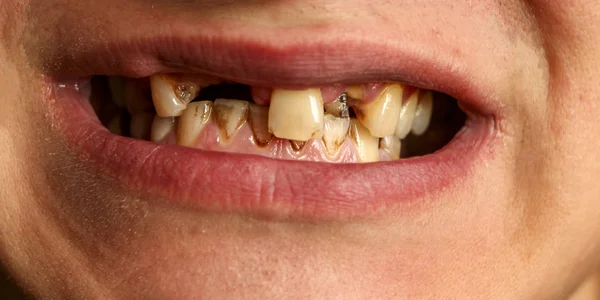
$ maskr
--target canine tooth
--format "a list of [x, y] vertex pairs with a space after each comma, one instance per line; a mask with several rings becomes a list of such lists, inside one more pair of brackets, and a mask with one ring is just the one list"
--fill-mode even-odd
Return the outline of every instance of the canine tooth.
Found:
[[324, 131], [322, 139], [327, 151], [330, 156], [335, 156], [345, 141], [350, 125], [350, 119], [346, 117], [347, 118], [339, 118], [329, 114], [324, 115]]
[[399, 84], [392, 84], [388, 86], [376, 100], [370, 103], [362, 103], [358, 102], [354, 108], [357, 117], [364, 127], [366, 127], [373, 136], [378, 137], [386, 137], [394, 134], [398, 120], [402, 103], [403, 91], [403, 87]]
[[412, 125], [411, 132], [416, 135], [421, 135], [425, 133], [429, 126], [431, 120], [433, 109], [433, 96], [431, 91], [427, 91], [419, 100], [416, 110], [414, 119]]
[[135, 114], [131, 117], [130, 130], [130, 135], [132, 138], [146, 140], [150, 140], [151, 131], [152, 125], [154, 118], [154, 114], [147, 112], [143, 112]]
[[153, 100], [156, 111], [159, 116], [164, 117], [178, 116], [181, 115], [189, 103], [198, 95], [200, 88], [196, 83], [188, 82], [170, 82], [168, 78], [164, 75], [152, 75], [150, 79]]
[[303, 141], [297, 141], [291, 140], [289, 141], [292, 148], [295, 152], [300, 152], [305, 146], [307, 142]]
[[273, 138], [273, 134], [269, 132], [268, 123], [269, 107], [265, 106], [260, 106], [256, 104], [250, 104], [249, 116], [248, 120], [253, 133], [254, 142], [259, 146], [263, 147], [269, 144]]
[[379, 149], [383, 150], [384, 151], [389, 155], [391, 160], [396, 160], [400, 159], [401, 149], [401, 143], [400, 139], [395, 136], [387, 136], [389, 137], [382, 138], [379, 143]]
[[403, 139], [410, 133], [415, 114], [417, 107], [419, 95], [420, 91], [417, 91], [412, 94], [402, 106], [397, 124], [395, 134], [398, 138]]
[[213, 101], [202, 101], [198, 102], [191, 102], [179, 118], [177, 133], [177, 145], [186, 146], [190, 147], [193, 146], [204, 128], [209, 121], [211, 116], [213, 105]]
[[356, 146], [360, 161], [365, 162], [375, 162], [379, 161], [379, 139], [371, 135], [368, 129], [363, 126], [357, 119], [350, 119], [350, 126], [349, 135]]
[[226, 141], [232, 138], [237, 132], [247, 121], [249, 113], [249, 102], [240, 100], [218, 99], [214, 102], [213, 109], [213, 115], [216, 125], [220, 128], [221, 137]]
[[154, 119], [152, 126], [151, 135], [151, 141], [156, 142], [160, 142], [164, 141], [166, 137], [174, 131], [177, 126], [177, 119], [174, 117], [170, 117], [164, 118], [157, 115]]
[[344, 93], [338, 97], [335, 101], [324, 105], [325, 113], [332, 115], [335, 117], [340, 118], [349, 118], [348, 97], [347, 95], [348, 94]]
[[302, 90], [285, 90], [277, 89], [273, 91], [269, 111], [269, 131], [279, 138], [288, 139], [298, 141], [306, 141], [322, 137], [324, 120], [324, 109], [322, 96], [319, 88], [314, 89]]

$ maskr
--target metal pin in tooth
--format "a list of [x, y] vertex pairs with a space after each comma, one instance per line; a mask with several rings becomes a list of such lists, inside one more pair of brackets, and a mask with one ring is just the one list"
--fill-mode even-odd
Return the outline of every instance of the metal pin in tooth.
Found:
[[348, 100], [348, 96], [346, 92], [344, 92], [338, 97], [337, 101], [339, 101], [341, 105], [340, 106], [340, 117], [343, 118], [348, 118], [349, 116]]

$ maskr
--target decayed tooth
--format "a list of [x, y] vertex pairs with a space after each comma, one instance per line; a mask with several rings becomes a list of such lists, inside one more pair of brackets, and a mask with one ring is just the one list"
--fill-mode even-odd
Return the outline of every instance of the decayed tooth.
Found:
[[379, 149], [383, 150], [384, 151], [389, 155], [391, 160], [396, 160], [400, 159], [401, 149], [401, 143], [400, 139], [395, 136], [391, 136], [383, 138], [382, 138], [379, 143]]
[[400, 108], [400, 113], [396, 128], [395, 134], [398, 138], [403, 139], [410, 133], [414, 118], [417, 107], [419, 95], [420, 91], [415, 91], [403, 104], [401, 110]]
[[347, 93], [344, 93], [338, 97], [335, 101], [324, 105], [325, 113], [328, 114], [335, 116], [333, 117], [344, 118], [348, 118], [349, 116], [348, 98]]
[[347, 87], [346, 92], [348, 96], [349, 97], [355, 99], [363, 99], [365, 98], [365, 94], [364, 85], [354, 85]]
[[350, 126], [349, 135], [352, 140], [356, 146], [360, 161], [365, 162], [375, 162], [379, 161], [379, 139], [371, 135], [368, 129], [363, 126], [357, 119], [350, 119]]
[[354, 108], [357, 117], [364, 127], [366, 127], [373, 136], [378, 137], [386, 137], [394, 134], [398, 120], [402, 104], [403, 88], [400, 84], [390, 84], [375, 101], [368, 103], [364, 103], [356, 102]]
[[150, 140], [151, 130], [153, 121], [155, 116], [154, 113], [144, 112], [139, 113], [135, 114], [131, 117], [130, 130], [130, 135], [132, 138], [146, 140]]
[[332, 157], [336, 155], [341, 147], [345, 141], [350, 125], [350, 119], [346, 117], [347, 118], [339, 118], [329, 114], [326, 114], [324, 118], [324, 131], [322, 139], [325, 146], [328, 154]]
[[174, 117], [170, 117], [164, 118], [157, 115], [154, 119], [152, 126], [151, 135], [151, 141], [156, 142], [163, 142], [168, 135], [172, 133], [175, 129], [177, 125], [177, 119]]
[[177, 132], [177, 145], [192, 147], [195, 144], [199, 136], [206, 125], [210, 121], [213, 105], [213, 101], [202, 101], [198, 102], [191, 102], [179, 118]]
[[273, 134], [269, 132], [268, 125], [269, 106], [260, 106], [256, 104], [250, 104], [249, 118], [248, 119], [251, 129], [252, 129], [254, 141], [257, 146], [263, 147], [269, 144], [273, 138]]
[[301, 141], [297, 141], [291, 140], [289, 141], [292, 148], [295, 152], [300, 152], [305, 146], [307, 142]]
[[166, 75], [154, 75], [150, 77], [150, 81], [152, 92], [152, 97], [157, 114], [162, 117], [169, 117], [181, 115], [189, 103], [198, 95], [200, 88], [196, 83], [190, 82], [175, 82]]
[[324, 109], [322, 97], [320, 89], [299, 90], [285, 90], [277, 89], [273, 91], [269, 111], [269, 131], [279, 138], [300, 141], [307, 141], [313, 139], [321, 138], [323, 134], [324, 114]]
[[214, 102], [213, 109], [213, 116], [216, 124], [220, 130], [220, 137], [226, 141], [230, 140], [247, 121], [249, 113], [249, 102], [240, 100], [218, 99]]
[[433, 96], [431, 91], [427, 91], [420, 97], [419, 102], [417, 106], [414, 119], [412, 125], [411, 132], [416, 135], [421, 135], [425, 133], [429, 126], [431, 120], [433, 109]]

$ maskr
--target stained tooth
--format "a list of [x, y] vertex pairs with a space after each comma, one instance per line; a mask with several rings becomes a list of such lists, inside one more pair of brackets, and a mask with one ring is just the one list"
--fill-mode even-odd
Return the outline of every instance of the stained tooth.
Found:
[[249, 102], [240, 100], [218, 99], [214, 102], [213, 111], [213, 116], [216, 124], [220, 130], [220, 137], [225, 141], [229, 141], [247, 121], [249, 113]]
[[200, 88], [197, 84], [190, 82], [174, 82], [165, 75], [154, 75], [150, 77], [150, 81], [152, 92], [152, 97], [157, 114], [162, 117], [168, 117], [181, 115], [189, 103], [198, 95]]
[[353, 108], [362, 125], [368, 129], [371, 134], [376, 137], [386, 137], [394, 134], [398, 120], [402, 103], [403, 87], [399, 84], [392, 84], [388, 86], [376, 100], [370, 103], [359, 103]]
[[342, 118], [348, 118], [349, 116], [348, 97], [346, 93], [344, 93], [338, 97], [335, 101], [324, 105], [325, 113], [332, 115], [335, 117]]
[[143, 112], [135, 114], [131, 117], [130, 130], [130, 135], [132, 138], [146, 140], [150, 140], [151, 131], [152, 125], [154, 118], [154, 114], [147, 112]]
[[174, 131], [177, 126], [177, 121], [175, 117], [170, 117], [164, 118], [157, 115], [154, 119], [152, 126], [151, 135], [151, 141], [156, 142], [163, 142], [169, 134], [170, 135]]
[[190, 103], [179, 119], [177, 131], [177, 144], [190, 147], [194, 145], [205, 126], [210, 121], [213, 105], [213, 101], [202, 101], [198, 102], [194, 102]]
[[249, 116], [248, 120], [253, 133], [254, 142], [255, 142], [257, 146], [263, 147], [269, 144], [273, 138], [273, 134], [269, 132], [268, 125], [269, 106], [260, 106], [256, 104], [250, 104]]
[[301, 141], [297, 141], [291, 140], [289, 141], [292, 148], [295, 152], [300, 152], [305, 147], [306, 143], [307, 142]]
[[269, 131], [275, 135], [276, 137], [298, 141], [307, 141], [313, 139], [321, 138], [323, 134], [324, 114], [324, 110], [322, 96], [319, 88], [315, 89], [301, 90], [285, 90], [277, 89], [273, 91], [269, 111]]
[[366, 128], [356, 119], [350, 119], [350, 126], [349, 135], [352, 140], [356, 146], [360, 161], [365, 162], [375, 162], [379, 161], [379, 139], [371, 135], [367, 128]]
[[348, 87], [347, 86], [346, 92], [348, 96], [349, 97], [355, 99], [364, 99], [365, 97], [365, 93], [364, 86], [362, 85], [353, 85]]
[[395, 136], [391, 136], [383, 138], [382, 138], [379, 143], [379, 149], [380, 149], [386, 152], [389, 156], [391, 160], [396, 160], [400, 159], [401, 149], [401, 143], [400, 139]]
[[400, 113], [396, 128], [395, 134], [398, 138], [403, 139], [410, 133], [414, 118], [417, 107], [419, 95], [420, 91], [416, 91], [404, 102], [401, 109], [400, 108]]
[[337, 154], [340, 148], [345, 141], [350, 125], [350, 118], [337, 118], [330, 114], [326, 114], [324, 118], [324, 133], [322, 139], [325, 146], [328, 154], [333, 157]]
[[430, 123], [433, 110], [433, 96], [430, 90], [424, 93], [420, 98], [417, 106], [414, 119], [412, 125], [411, 132], [416, 135], [421, 135], [425, 133], [428, 128]]

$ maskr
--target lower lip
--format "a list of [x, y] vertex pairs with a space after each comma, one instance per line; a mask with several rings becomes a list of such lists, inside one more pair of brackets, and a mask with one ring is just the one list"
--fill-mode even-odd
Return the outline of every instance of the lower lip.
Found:
[[114, 135], [102, 126], [92, 112], [84, 92], [66, 85], [59, 86], [49, 83], [54, 89], [46, 102], [54, 113], [58, 130], [63, 133], [75, 152], [87, 159], [98, 172], [112, 177], [126, 190], [130, 190], [152, 201], [188, 209], [213, 212], [238, 213], [270, 218], [336, 220], [355, 218], [369, 218], [379, 214], [396, 213], [421, 209], [441, 197], [426, 197], [431, 194], [468, 179], [479, 164], [492, 156], [492, 148], [494, 133], [492, 122], [488, 119], [472, 120], [447, 146], [433, 154], [399, 161], [367, 164], [333, 164], [278, 160], [265, 157], [238, 154], [211, 152], [171, 145], [161, 145]]

